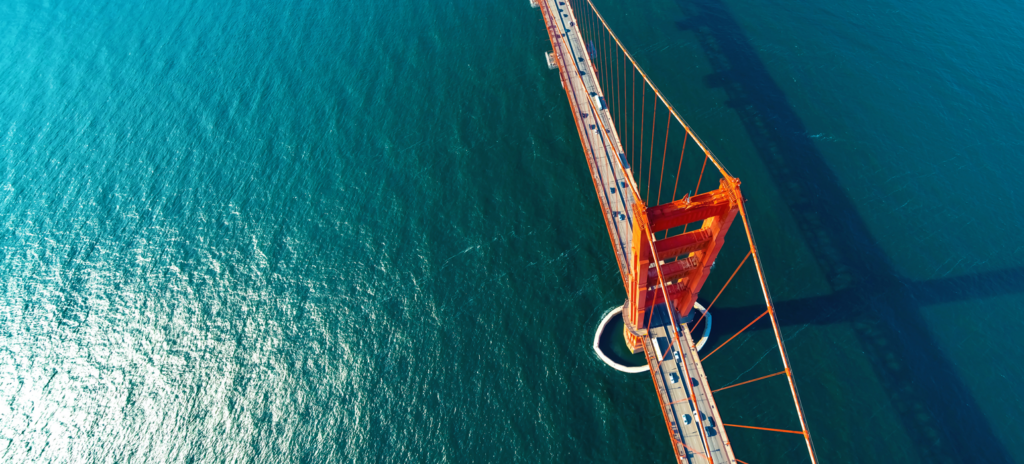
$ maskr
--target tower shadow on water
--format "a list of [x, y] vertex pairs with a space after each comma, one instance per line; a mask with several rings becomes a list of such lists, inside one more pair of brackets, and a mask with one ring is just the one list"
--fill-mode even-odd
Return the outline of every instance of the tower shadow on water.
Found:
[[[900, 276], [883, 249], [875, 241], [851, 199], [842, 191], [838, 180], [812, 142], [805, 127], [769, 73], [726, 6], [719, 0], [677, 0], [686, 17], [677, 26], [695, 34], [714, 72], [705, 79], [706, 86], [723, 90], [777, 187], [802, 236], [833, 290], [829, 295], [799, 300], [775, 301], [783, 325], [845, 323], [852, 327], [921, 462], [1012, 462], [1008, 452], [996, 436], [969, 389], [929, 333], [922, 311], [925, 305], [1024, 291], [1024, 268], [917, 283]], [[716, 319], [717, 333], [733, 333], [763, 311], [763, 306], [729, 309], [730, 317]], [[984, 290], [976, 283], [988, 278]], [[760, 329], [770, 327], [759, 321]]]

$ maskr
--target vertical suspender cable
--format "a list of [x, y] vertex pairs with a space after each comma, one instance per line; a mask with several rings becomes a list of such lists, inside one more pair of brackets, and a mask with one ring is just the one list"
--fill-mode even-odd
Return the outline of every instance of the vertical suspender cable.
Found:
[[[603, 35], [606, 37], [604, 44], [604, 59], [608, 59], [608, 66], [603, 77], [608, 80], [608, 95], [607, 95], [609, 102], [611, 99], [611, 95], [614, 91], [615, 77], [615, 61], [611, 59], [611, 37], [606, 30]], [[605, 100], [605, 108], [609, 108], [607, 106], [608, 102]]]
[[[592, 29], [593, 25], [592, 13], [590, 13], [589, 7], [584, 9], [583, 8], [584, 20], [586, 29], [587, 39], [585, 39], [589, 42], [593, 35]], [[586, 48], [587, 43], [582, 45]], [[590, 54], [588, 49], [588, 55]]]
[[596, 56], [598, 64], [598, 79], [604, 79], [604, 72], [605, 61], [603, 55], [604, 46], [603, 37], [598, 23], [595, 19], [594, 30], [594, 39], [596, 52]]
[[[622, 107], [620, 104], [621, 99], [624, 88], [624, 81], [619, 79], [618, 71], [623, 69], [620, 58], [620, 53], [617, 45], [615, 49], [616, 61], [616, 96], [615, 100], [616, 108], [616, 117], [620, 122], [620, 126], [621, 128], [622, 116], [621, 111]], [[621, 145], [621, 131], [619, 131], [620, 143]]]
[[[686, 145], [689, 137], [689, 133], [685, 131], [683, 146], [681, 151], [679, 163], [677, 168], [677, 172], [674, 185], [672, 197], [673, 203], [676, 199], [677, 189], [680, 175], [681, 171], [681, 166], [685, 153]], [[667, 238], [671, 230], [666, 230], [664, 238]], [[684, 226], [684, 234], [686, 229]]]
[[645, 104], [646, 84], [646, 80], [643, 84], [642, 98], [641, 119], [641, 123], [640, 127], [641, 133], [639, 139], [639, 165], [637, 177], [637, 182], [638, 186], [642, 184], [642, 167], [643, 163], [642, 154], [642, 143], [644, 136], [642, 132], [643, 128], [645, 127], [644, 123], [645, 115]]
[[605, 57], [608, 61], [608, 72], [605, 77], [608, 81], [608, 94], [605, 96], [604, 107], [608, 109], [608, 115], [611, 116], [611, 101], [615, 92], [615, 61], [612, 57], [611, 42], [611, 38], [609, 35], [607, 44], [607, 48], [604, 49]]
[[617, 73], [616, 60], [614, 59], [615, 51], [614, 43], [609, 38], [608, 49], [609, 69], [608, 78], [610, 82], [609, 87], [610, 91], [607, 97], [606, 105], [609, 110], [610, 117], [614, 118], [614, 114], [611, 106], [614, 100], [616, 92], [617, 80], [616, 81]]
[[594, 50], [593, 56], [595, 72], [599, 72], [602, 61], [600, 58], [600, 38], [596, 29], [599, 22], [598, 20], [592, 17], [591, 32], [591, 40]]
[[[600, 34], [599, 42], [601, 43], [600, 61], [602, 62], [601, 73], [598, 79], [605, 80], [607, 73], [607, 61], [606, 56], [607, 52], [606, 37], [607, 34], [604, 34], [604, 30], [601, 28], [597, 28], [597, 33]], [[606, 89], [606, 87], [602, 85], [602, 90]]]
[[[708, 155], [705, 153], [705, 157], [699, 177], [697, 185], [692, 195], [696, 195], [699, 193], [699, 189], [702, 179], [707, 163], [708, 159]], [[687, 231], [689, 224], [684, 227], [684, 233]]]
[[586, 55], [591, 56], [590, 50], [588, 45], [590, 40], [591, 32], [591, 16], [589, 12], [589, 6], [581, 7], [580, 9], [581, 18], [578, 18], [581, 25], [581, 39], [583, 42], [582, 47], [586, 49]]
[[596, 72], [598, 68], [598, 64], [600, 63], [599, 57], [597, 53], [599, 43], [597, 34], [595, 28], [597, 27], [598, 21], [595, 16], [595, 12], [591, 9], [589, 17], [589, 37], [590, 45], [593, 49], [592, 57], [594, 66], [594, 71]]
[[632, 108], [631, 110], [632, 114], [630, 120], [630, 142], [629, 146], [630, 152], [630, 162], [632, 165], [632, 160], [633, 152], [634, 144], [633, 146], [635, 131], [635, 79], [636, 71], [633, 67], [631, 87], [631, 93], [632, 95], [630, 99]]
[[617, 89], [617, 64], [615, 59], [615, 51], [614, 42], [609, 40], [608, 56], [609, 62], [609, 71], [607, 77], [609, 81], [609, 92], [606, 98], [605, 104], [609, 112], [609, 116], [613, 121], [612, 125], [614, 128], [614, 120], [615, 118], [613, 106]]
[[[588, 8], [577, 8], [581, 15], [577, 19], [577, 23], [580, 23], [580, 37], [584, 42], [583, 46], [587, 47], [587, 35], [590, 34], [590, 15], [586, 13]], [[583, 3], [578, 1], [577, 3], [579, 4]]]
[[618, 93], [618, 71], [617, 48], [613, 42], [609, 42], [610, 63], [612, 68], [609, 77], [612, 81], [610, 98], [607, 103], [610, 110], [610, 114], [613, 118], [617, 117], [612, 109], [612, 105], [615, 103]]
[[[626, 124], [628, 115], [627, 106], [627, 99], [628, 91], [626, 87], [627, 85], [626, 66], [624, 57], [621, 62], [620, 69], [623, 73], [621, 76], [621, 80], [620, 93], [617, 102], [619, 106], [619, 117], [621, 118], [623, 131], [618, 134], [620, 141], [620, 143], [624, 148], [626, 144], [625, 139]], [[621, 49], [619, 54], [621, 55]]]
[[696, 195], [699, 193], [699, 189], [703, 175], [705, 169], [707, 164], [708, 156], [706, 155], [698, 181], [696, 188], [694, 191], [694, 195]]
[[[620, 90], [618, 90], [618, 84], [621, 84], [618, 81], [618, 47], [611, 47], [611, 53], [615, 55], [615, 91], [612, 93], [611, 98], [612, 102], [615, 103], [614, 117], [616, 121], [621, 121], [618, 118], [618, 94], [620, 94]], [[608, 103], [609, 108], [612, 103]]]
[[599, 42], [594, 29], [598, 23], [598, 21], [595, 17], [595, 12], [591, 11], [589, 21], [590, 37], [588, 47], [593, 48], [591, 55], [593, 70], [595, 77], [599, 69], [600, 61], [598, 54], [598, 50]]
[[[615, 55], [615, 79], [616, 81], [614, 98], [615, 110], [615, 119], [621, 122], [621, 118], [619, 113], [622, 107], [618, 104], [621, 97], [621, 88], [620, 90], [621, 83], [618, 72], [621, 68], [621, 63], [620, 63], [618, 47], [617, 46], [613, 48], [613, 52]], [[618, 134], [622, 134], [620, 130]]]
[[585, 31], [584, 24], [581, 20], [585, 18], [582, 15], [582, 11], [580, 7], [580, 2], [576, 1], [571, 3], [572, 8], [575, 21], [577, 27], [580, 32], [580, 37], [581, 41], [585, 41]]
[[681, 171], [681, 166], [685, 153], [686, 144], [689, 137], [688, 132], [684, 136], [684, 141], [680, 156], [679, 165], [677, 169], [677, 173], [673, 190], [672, 199], [671, 201], [675, 201], [676, 197], [679, 178]]
[[610, 36], [605, 29], [606, 45], [605, 48], [606, 70], [605, 75], [601, 77], [608, 81], [605, 88], [608, 89], [606, 96], [607, 100], [605, 104], [608, 109], [607, 102], [611, 100], [611, 95], [613, 91], [614, 79], [614, 63], [612, 59], [611, 42]]
[[598, 28], [599, 22], [596, 18], [595, 12], [592, 11], [591, 38], [590, 40], [593, 42], [594, 53], [593, 58], [595, 62], [595, 72], [599, 71], [600, 65], [602, 62], [599, 55], [600, 39]]
[[663, 181], [664, 171], [665, 162], [667, 157], [667, 148], [669, 132], [670, 128], [671, 118], [667, 118], [666, 128], [665, 145], [664, 145], [662, 161], [661, 168], [661, 172], [659, 180], [659, 186], [657, 199], [656, 204], [660, 204], [660, 198]]
[[644, 198], [645, 203], [649, 202], [650, 185], [652, 176], [649, 174], [652, 172], [653, 158], [653, 142], [655, 134], [656, 126], [656, 118], [658, 98], [655, 98], [654, 103], [654, 112], [652, 116], [652, 135], [650, 145], [649, 173], [646, 193]]
[[622, 119], [622, 124], [623, 130], [619, 135], [620, 143], [625, 151], [626, 141], [626, 134], [631, 123], [628, 119], [629, 111], [628, 112], [629, 97], [628, 99], [629, 91], [626, 87], [628, 80], [627, 64], [623, 56], [622, 61], [623, 78], [622, 76], [622, 92], [620, 100], [620, 116]]
[[[608, 63], [607, 56], [608, 52], [607, 39], [607, 33], [602, 29], [599, 30], [604, 34], [601, 35], [602, 51], [601, 53], [602, 69], [601, 75], [598, 77], [603, 81], [607, 81], [606, 77], [608, 76]], [[601, 86], [603, 93], [607, 93], [607, 82], [605, 82], [603, 86]]]
[[583, 44], [583, 46], [587, 47], [587, 52], [590, 56], [590, 64], [592, 69], [591, 72], [596, 73], [597, 71], [597, 45], [594, 41], [594, 24], [598, 22], [594, 17], [594, 12], [589, 10], [588, 9], [587, 20], [587, 43]]
[[589, 3], [586, 8], [581, 8], [588, 38], [592, 35], [592, 13], [590, 13]]
[[573, 15], [578, 29], [580, 33], [580, 37], [581, 41], [585, 41], [585, 34], [584, 25], [581, 19], [583, 18], [582, 11], [579, 7], [579, 1], [575, 1], [570, 3], [572, 7], [573, 11]]
[[633, 164], [633, 136], [636, 131], [637, 105], [637, 69], [633, 67], [633, 79], [630, 85], [630, 106], [633, 108], [629, 111], [633, 113], [630, 117], [630, 164]]

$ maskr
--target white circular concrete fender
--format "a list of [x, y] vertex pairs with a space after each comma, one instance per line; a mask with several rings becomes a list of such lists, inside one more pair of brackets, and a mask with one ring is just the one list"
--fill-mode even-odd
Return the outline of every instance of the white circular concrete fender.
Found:
[[[608, 323], [615, 317], [621, 315], [623, 307], [619, 306], [607, 313], [603, 318], [596, 332], [593, 343], [594, 350], [602, 361], [611, 367], [619, 371], [626, 373], [640, 373], [649, 371], [649, 365], [637, 366], [633, 367], [620, 364], [614, 361], [604, 354], [599, 345], [600, 338]], [[699, 303], [695, 303], [694, 308], [700, 311], [706, 319], [705, 327], [701, 339], [695, 344], [698, 351], [706, 344], [711, 328], [711, 316], [703, 306]]]

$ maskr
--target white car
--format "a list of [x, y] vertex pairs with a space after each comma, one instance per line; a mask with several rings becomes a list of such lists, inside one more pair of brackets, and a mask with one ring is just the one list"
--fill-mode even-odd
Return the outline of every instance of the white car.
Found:
[[675, 384], [679, 382], [679, 377], [677, 373], [670, 373], [670, 380], [672, 384]]

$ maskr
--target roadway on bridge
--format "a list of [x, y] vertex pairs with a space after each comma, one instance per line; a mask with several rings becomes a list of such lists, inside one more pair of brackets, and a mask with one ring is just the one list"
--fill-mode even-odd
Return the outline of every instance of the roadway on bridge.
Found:
[[603, 93], [595, 78], [596, 74], [579, 30], [567, 2], [554, 0], [546, 0], [546, 11], [559, 16], [546, 21], [557, 44], [555, 54], [560, 64], [562, 81], [566, 88], [586, 153], [591, 172], [614, 247], [617, 260], [623, 276], [631, 275], [632, 249], [632, 221], [634, 197], [627, 191], [630, 187], [627, 180], [631, 174], [626, 171], [625, 159], [619, 156], [624, 152], [608, 110], [598, 110], [596, 97], [603, 99]]
[[[648, 337], [643, 337], [657, 390], [662, 399], [663, 413], [669, 422], [678, 453], [685, 463], [708, 463], [698, 427], [702, 425], [707, 435], [711, 456], [715, 463], [734, 463], [731, 448], [726, 445], [727, 439], [710, 392], [706, 384], [706, 377], [700, 364], [695, 349], [691, 349], [692, 343], [687, 327], [684, 323], [678, 333], [683, 346], [682, 355], [677, 355], [678, 350], [674, 343], [676, 335], [664, 305], [657, 305], [653, 310]], [[690, 396], [691, 385], [700, 412], [695, 411]], [[685, 360], [691, 376], [688, 380], [682, 364]]]

